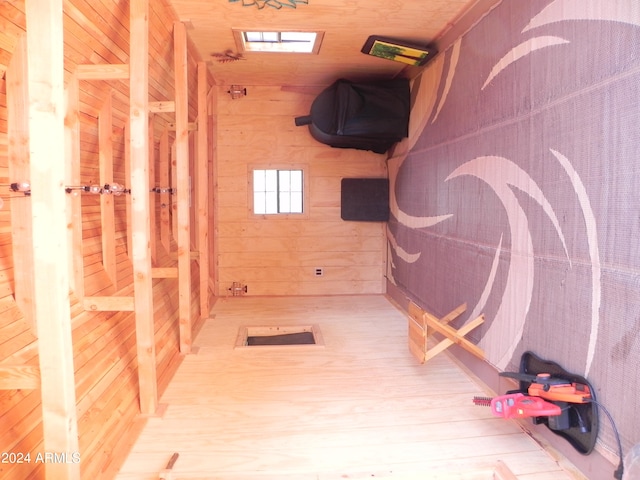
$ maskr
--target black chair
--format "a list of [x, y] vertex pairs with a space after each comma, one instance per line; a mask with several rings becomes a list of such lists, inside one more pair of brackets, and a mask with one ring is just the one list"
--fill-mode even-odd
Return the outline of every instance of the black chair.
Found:
[[348, 148], [372, 151], [376, 153], [384, 153], [395, 143], [408, 136], [408, 126], [410, 110], [410, 88], [408, 79], [397, 79], [377, 81], [366, 83], [355, 83], [341, 78], [319, 94], [312, 104], [310, 115], [296, 117], [295, 122], [297, 126], [308, 125], [311, 135], [320, 142], [336, 148]]

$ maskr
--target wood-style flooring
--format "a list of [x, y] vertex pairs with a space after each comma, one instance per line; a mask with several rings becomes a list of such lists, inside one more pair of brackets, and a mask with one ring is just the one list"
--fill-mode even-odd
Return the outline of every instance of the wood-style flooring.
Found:
[[[472, 396], [491, 394], [445, 353], [420, 366], [407, 351], [407, 319], [384, 295], [367, 296], [313, 297], [234, 297], [219, 299], [195, 341], [197, 353], [186, 356], [160, 402], [167, 407], [162, 417], [150, 418], [116, 478], [120, 480], [169, 479], [273, 480], [404, 479], [494, 479], [559, 480], [579, 478], [565, 461], [554, 458], [512, 421], [491, 416], [490, 408], [474, 406]], [[319, 325], [325, 346], [295, 346], [234, 348], [240, 326]], [[160, 474], [173, 454], [180, 454], [171, 471]]]

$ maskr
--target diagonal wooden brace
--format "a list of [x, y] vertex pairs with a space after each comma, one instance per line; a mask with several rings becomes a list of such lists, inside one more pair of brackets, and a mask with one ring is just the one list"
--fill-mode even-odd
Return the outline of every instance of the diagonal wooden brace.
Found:
[[432, 329], [438, 333], [446, 337], [432, 348], [427, 350], [425, 356], [425, 362], [431, 358], [455, 343], [456, 344], [478, 357], [484, 360], [484, 353], [482, 349], [465, 338], [465, 335], [482, 324], [484, 321], [484, 315], [481, 315], [457, 330], [441, 322], [441, 320], [426, 312], [424, 315], [427, 327], [427, 336], [431, 335], [428, 329]]
[[[408, 308], [409, 318], [409, 348], [412, 354], [423, 364], [455, 343], [480, 358], [484, 358], [484, 352], [477, 346], [464, 337], [484, 322], [483, 314], [457, 330], [447, 325], [466, 311], [467, 305], [463, 304], [439, 319], [411, 301]], [[431, 348], [427, 348], [427, 340], [434, 332], [446, 337]]]

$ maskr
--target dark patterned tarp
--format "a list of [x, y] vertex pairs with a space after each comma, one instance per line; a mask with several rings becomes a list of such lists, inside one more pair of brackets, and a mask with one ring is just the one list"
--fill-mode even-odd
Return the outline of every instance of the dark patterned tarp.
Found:
[[[610, 408], [619, 426], [626, 448], [640, 441], [640, 246], [640, 3], [636, 0], [558, 0], [534, 1], [504, 0], [466, 34], [438, 56], [414, 84], [410, 139], [399, 145], [390, 161], [389, 280], [424, 307], [443, 315], [465, 301], [470, 306], [458, 326], [484, 312], [486, 323], [470, 335], [485, 351], [490, 362], [501, 370], [517, 370], [521, 353], [531, 351], [589, 379], [598, 391], [598, 399]], [[616, 447], [607, 425], [601, 439], [614, 452]]]

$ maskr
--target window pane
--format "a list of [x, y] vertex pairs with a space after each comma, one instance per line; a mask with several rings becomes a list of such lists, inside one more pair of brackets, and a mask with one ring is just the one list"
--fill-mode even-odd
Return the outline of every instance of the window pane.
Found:
[[246, 41], [251, 42], [258, 42], [262, 41], [262, 32], [251, 32], [247, 31], [246, 33], [245, 31], [245, 37]]
[[263, 192], [254, 192], [254, 213], [257, 214], [265, 214], [266, 212], [266, 206], [265, 193]]
[[264, 170], [259, 170], [253, 170], [253, 210], [255, 214], [299, 213], [303, 212], [303, 170], [278, 170], [274, 169]]
[[259, 191], [263, 192], [266, 190], [265, 177], [265, 170], [254, 170], [253, 175], [253, 187], [254, 191]]
[[270, 192], [277, 192], [278, 187], [277, 176], [277, 170], [265, 170], [265, 191]]
[[279, 42], [279, 38], [280, 32], [262, 32], [263, 34], [263, 40], [261, 41], [270, 42]]
[[278, 205], [277, 192], [266, 192], [266, 203], [265, 214], [274, 214], [278, 213]]
[[289, 192], [281, 192], [279, 196], [279, 213], [289, 213], [291, 210], [290, 200], [290, 196]]
[[290, 213], [303, 213], [303, 199], [302, 192], [292, 192], [290, 195]]
[[316, 33], [314, 32], [281, 32], [281, 38], [283, 42], [291, 42], [289, 41], [298, 42], [303, 42], [312, 43], [315, 41]]
[[280, 191], [289, 191], [290, 189], [290, 171], [288, 170], [280, 170], [278, 171], [279, 177], [279, 187]]
[[295, 170], [291, 171], [291, 191], [300, 192], [302, 192], [302, 170]]

